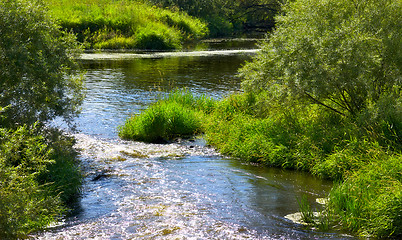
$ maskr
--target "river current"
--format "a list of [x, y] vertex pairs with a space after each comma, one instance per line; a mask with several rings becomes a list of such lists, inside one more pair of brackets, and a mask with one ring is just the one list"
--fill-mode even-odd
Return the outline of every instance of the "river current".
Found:
[[74, 135], [77, 139], [76, 147], [81, 153], [82, 168], [85, 178], [82, 196], [76, 210], [62, 222], [33, 237], [37, 239], [313, 239], [352, 239], [352, 237], [338, 233], [310, 230], [290, 220], [285, 216], [299, 211], [298, 200], [305, 194], [314, 208], [320, 208], [315, 200], [326, 196], [332, 186], [331, 182], [321, 180], [304, 173], [262, 167], [225, 157], [207, 145], [201, 136], [168, 144], [152, 144], [119, 140], [116, 129], [130, 116], [136, 114], [173, 89], [185, 88], [197, 95], [203, 94], [219, 99], [231, 93], [240, 91], [240, 80], [236, 75], [238, 68], [258, 50], [229, 49], [222, 51], [204, 51], [181, 53], [134, 53], [84, 54], [81, 60], [85, 73], [86, 97], [82, 107], [82, 112], [75, 121], [78, 130]]

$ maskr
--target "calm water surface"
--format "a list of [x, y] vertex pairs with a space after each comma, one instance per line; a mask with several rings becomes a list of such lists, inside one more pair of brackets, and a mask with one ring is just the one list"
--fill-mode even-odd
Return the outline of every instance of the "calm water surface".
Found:
[[185, 87], [195, 94], [205, 94], [218, 99], [240, 90], [240, 82], [236, 75], [236, 71], [245, 61], [250, 59], [250, 53], [236, 53], [223, 51], [222, 54], [152, 55], [137, 58], [127, 57], [108, 57], [94, 60], [82, 60], [86, 71], [86, 97], [81, 115], [76, 119], [79, 132], [75, 134], [78, 141], [77, 146], [81, 151], [82, 167], [86, 175], [82, 199], [76, 212], [62, 223], [35, 237], [41, 239], [351, 239], [351, 237], [337, 233], [323, 233], [305, 229], [284, 217], [298, 211], [297, 199], [306, 194], [314, 207], [319, 207], [314, 203], [316, 198], [325, 197], [331, 187], [331, 183], [319, 180], [303, 173], [258, 167], [235, 160], [226, 158], [207, 146], [202, 138], [198, 138], [170, 144], [149, 144], [119, 140], [117, 136], [117, 127], [122, 124], [127, 117], [137, 113], [172, 89]]

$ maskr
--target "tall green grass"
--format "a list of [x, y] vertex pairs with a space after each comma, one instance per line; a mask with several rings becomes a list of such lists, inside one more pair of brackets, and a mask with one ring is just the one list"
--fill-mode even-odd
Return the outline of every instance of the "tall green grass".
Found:
[[[184, 123], [175, 122], [170, 119], [196, 119], [194, 129], [184, 134], [203, 132], [208, 143], [218, 149], [223, 153], [247, 161], [255, 162], [268, 166], [307, 171], [314, 175], [333, 180], [338, 183], [329, 194], [329, 200], [322, 213], [317, 217], [311, 214], [306, 216], [313, 225], [326, 229], [337, 225], [354, 232], [368, 236], [385, 237], [401, 235], [402, 187], [401, 180], [402, 176], [401, 151], [402, 143], [399, 139], [402, 135], [401, 99], [385, 99], [363, 112], [354, 119], [347, 118], [324, 110], [318, 106], [311, 105], [305, 106], [295, 105], [284, 108], [280, 103], [267, 102], [265, 92], [258, 95], [250, 93], [235, 94], [217, 102], [207, 98], [196, 98], [189, 93], [179, 91], [160, 101], [139, 115], [128, 120], [125, 126], [120, 129], [121, 136], [125, 137], [125, 131], [129, 130], [141, 136], [131, 139], [146, 140], [165, 138], [181, 133], [165, 131], [174, 127], [169, 124], [180, 126]], [[175, 108], [174, 114], [164, 109]], [[309, 210], [308, 206], [302, 204], [303, 208]], [[183, 118], [185, 114], [192, 115]], [[141, 129], [150, 129], [148, 132]]]
[[401, 150], [402, 145], [401, 136], [402, 112], [400, 99], [385, 99], [363, 112], [354, 119], [346, 118], [336, 114], [325, 111], [317, 106], [301, 106], [295, 105], [284, 109], [282, 104], [267, 103], [263, 94], [257, 96], [249, 93], [231, 96], [218, 103], [216, 108], [211, 115], [205, 131], [208, 142], [219, 149], [224, 153], [248, 161], [257, 162], [269, 166], [302, 170], [324, 178], [331, 179], [339, 183], [330, 193], [329, 202], [322, 214], [314, 220], [308, 220], [318, 227], [325, 227], [339, 225], [346, 229], [366, 236], [385, 237], [396, 237], [402, 234], [401, 224], [402, 200], [402, 165]]
[[329, 201], [326, 212], [336, 217], [330, 219], [334, 224], [340, 223], [347, 228], [364, 236], [387, 237], [397, 237], [402, 235], [402, 156], [398, 154], [390, 154], [380, 151], [372, 150], [377, 152], [375, 158], [367, 159], [371, 162], [361, 166], [361, 168], [351, 173], [345, 181], [337, 185], [331, 192], [329, 196]]
[[164, 142], [172, 140], [178, 137], [184, 137], [193, 135], [202, 132], [202, 119], [204, 115], [200, 109], [207, 111], [211, 106], [212, 101], [204, 97], [196, 98], [187, 91], [177, 91], [173, 93], [167, 98], [160, 101], [152, 105], [147, 109], [143, 111], [140, 115], [136, 115], [128, 119], [123, 126], [120, 126], [119, 131], [119, 136], [124, 139], [127, 139], [150, 142]]
[[85, 47], [89, 49], [148, 49], [157, 50], [180, 49], [184, 41], [202, 38], [208, 34], [207, 25], [200, 20], [189, 16], [185, 12], [173, 11], [156, 7], [139, 0], [118, 0], [114, 1], [106, 0], [45, 0], [53, 17], [59, 20], [62, 27], [68, 31], [72, 31], [77, 34], [78, 40], [84, 43]]

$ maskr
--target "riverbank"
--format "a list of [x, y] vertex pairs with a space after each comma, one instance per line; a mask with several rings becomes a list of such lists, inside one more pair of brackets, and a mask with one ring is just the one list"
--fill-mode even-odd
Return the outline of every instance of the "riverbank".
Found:
[[0, 1], [0, 104], [0, 239], [26, 239], [29, 233], [41, 230], [58, 221], [79, 201], [82, 179], [76, 150], [72, 147], [75, 139], [65, 136], [60, 130], [49, 127], [49, 122], [55, 119], [69, 123], [78, 113], [79, 106], [83, 98], [82, 89], [82, 79], [79, 75], [78, 66], [73, 57], [79, 54], [80, 50], [72, 35], [62, 32], [49, 15], [43, 1], [29, 0], [13, 0], [9, 1]]
[[[264, 94], [257, 95], [244, 93], [232, 95], [220, 101], [216, 101], [205, 97], [194, 97], [187, 91], [171, 93], [166, 99], [160, 101], [138, 115], [128, 119], [125, 125], [121, 127], [119, 134], [122, 138], [147, 141], [169, 141], [183, 135], [203, 132], [209, 144], [217, 148], [224, 154], [252, 162], [256, 162], [266, 166], [305, 171], [322, 178], [330, 179], [338, 183], [329, 194], [327, 203], [317, 219], [306, 219], [312, 215], [307, 212], [303, 214], [306, 221], [323, 230], [341, 227], [348, 230], [365, 236], [388, 237], [398, 237], [402, 232], [400, 215], [402, 190], [401, 177], [402, 167], [400, 163], [402, 159], [399, 143], [387, 138], [386, 132], [390, 126], [379, 126], [374, 123], [368, 127], [367, 122], [357, 123], [335, 114], [325, 113], [315, 106], [285, 109], [266, 103]], [[386, 114], [382, 117], [386, 122]]]
[[164, 50], [181, 49], [184, 42], [204, 38], [208, 33], [208, 29], [206, 23], [197, 18], [191, 17], [186, 13], [181, 11], [173, 11], [156, 7], [149, 4], [143, 1], [134, 1], [120, 0], [116, 1], [100, 0], [64, 0], [60, 1], [52, 0], [46, 0], [47, 5], [50, 13], [58, 22], [65, 31], [71, 31], [77, 35], [78, 41], [82, 43], [85, 49], [141, 49]]

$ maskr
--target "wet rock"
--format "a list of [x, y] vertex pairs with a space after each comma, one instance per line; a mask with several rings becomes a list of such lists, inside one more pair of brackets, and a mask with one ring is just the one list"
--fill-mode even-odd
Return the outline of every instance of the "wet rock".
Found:
[[110, 169], [101, 169], [103, 170], [98, 170], [95, 174], [95, 176], [90, 180], [95, 181], [96, 181], [100, 180], [104, 178], [106, 178], [110, 176], [109, 171], [110, 173]]

